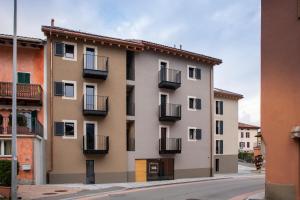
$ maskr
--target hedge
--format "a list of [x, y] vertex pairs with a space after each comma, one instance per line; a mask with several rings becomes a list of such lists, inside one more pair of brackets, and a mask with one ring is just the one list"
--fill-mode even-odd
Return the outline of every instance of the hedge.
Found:
[[254, 158], [254, 153], [246, 152], [239, 152], [238, 157], [238, 158], [246, 161], [247, 162], [253, 162]]
[[0, 185], [5, 186], [11, 186], [11, 166], [12, 164], [11, 160], [0, 160]]

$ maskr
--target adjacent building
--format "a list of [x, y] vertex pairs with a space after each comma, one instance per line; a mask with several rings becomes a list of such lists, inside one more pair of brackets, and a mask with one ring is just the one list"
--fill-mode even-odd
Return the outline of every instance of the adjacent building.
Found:
[[[17, 66], [17, 155], [20, 168], [18, 178], [20, 184], [39, 184], [44, 182], [44, 143], [43, 139], [44, 135], [45, 112], [44, 105], [45, 94], [44, 81], [44, 41], [36, 38], [18, 37], [17, 49], [18, 53]], [[4, 35], [0, 34], [0, 64], [1, 68], [0, 79], [0, 159], [11, 159], [11, 137], [12, 129], [11, 112], [12, 104], [12, 56], [13, 52], [12, 43], [13, 37], [10, 35]]]
[[52, 22], [52, 26], [43, 26], [42, 30], [47, 38], [47, 68], [46, 73], [48, 90], [47, 101], [47, 116], [48, 120], [47, 133], [47, 177], [49, 183], [83, 182], [90, 183], [140, 181], [159, 180], [190, 177], [212, 176], [214, 172], [213, 144], [214, 118], [213, 67], [221, 63], [221, 60], [207, 56], [150, 42], [137, 40], [125, 40], [86, 33], [58, 27]]
[[214, 168], [216, 173], [238, 173], [238, 138], [237, 134], [238, 130], [238, 101], [243, 98], [243, 95], [221, 89], [215, 88], [214, 91], [214, 143]]
[[266, 199], [300, 199], [300, 157], [299, 144], [300, 106], [299, 102], [300, 94], [299, 80], [300, 68], [300, 58], [299, 54], [300, 50], [300, 0], [288, 0], [284, 1], [276, 0], [263, 0], [262, 2], [261, 45], [261, 129], [262, 137], [266, 147]]
[[259, 147], [261, 144], [260, 140], [258, 140], [258, 135], [260, 127], [248, 124], [243, 123], [239, 123], [238, 125], [239, 131], [238, 129], [238, 133], [239, 151], [246, 152], [253, 152], [254, 150], [254, 148]]

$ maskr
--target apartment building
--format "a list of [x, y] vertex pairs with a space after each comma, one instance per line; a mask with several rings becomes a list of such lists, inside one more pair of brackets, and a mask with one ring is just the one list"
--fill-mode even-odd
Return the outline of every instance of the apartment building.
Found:
[[260, 127], [248, 124], [243, 123], [239, 123], [238, 126], [238, 135], [239, 151], [248, 152], [253, 152], [254, 150], [254, 148], [259, 147], [261, 144], [259, 139], [258, 141], [258, 135]]
[[238, 130], [238, 101], [243, 98], [243, 95], [220, 89], [216, 88], [214, 90], [214, 140], [215, 144], [214, 145], [214, 168], [216, 173], [238, 173], [238, 138], [237, 134]]
[[261, 31], [262, 29], [261, 40], [261, 128], [262, 138], [265, 144], [266, 150], [266, 199], [300, 199], [300, 162], [299, 139], [300, 108], [299, 101], [299, 89], [300, 59], [299, 55], [300, 49], [300, 40], [299, 36], [300, 28], [300, 0], [288, 0], [284, 1], [276, 0], [263, 0], [261, 3], [262, 16]]
[[[36, 38], [18, 37], [17, 48], [18, 53], [17, 66], [17, 156], [19, 164], [19, 170], [18, 179], [20, 184], [39, 184], [44, 182], [44, 143], [43, 138], [45, 118], [45, 110], [43, 106], [45, 97], [44, 89], [44, 41]], [[12, 46], [13, 36], [0, 34], [0, 66], [1, 70], [0, 77], [0, 160], [7, 159], [11, 160], [11, 144], [12, 122], [11, 118], [12, 100], [12, 64], [13, 50]]]
[[160, 180], [189, 177], [211, 176], [213, 172], [212, 144], [213, 96], [213, 66], [221, 63], [221, 60], [203, 55], [144, 41], [119, 39], [81, 32], [54, 26], [53, 20], [51, 26], [42, 26], [42, 30], [47, 38], [47, 80], [49, 96], [48, 101], [48, 114], [47, 165], [48, 183], [80, 182], [93, 183]]

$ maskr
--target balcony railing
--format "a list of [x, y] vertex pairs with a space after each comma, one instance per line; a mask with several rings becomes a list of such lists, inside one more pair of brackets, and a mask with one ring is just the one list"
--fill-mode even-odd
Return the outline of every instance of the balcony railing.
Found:
[[[43, 137], [44, 136], [43, 131], [43, 125], [38, 121], [36, 121], [33, 125], [32, 127], [22, 126], [17, 126], [17, 134], [20, 135], [37, 135], [41, 137]], [[3, 126], [1, 127], [0, 128], [0, 134], [4, 134], [4, 133], [8, 134], [12, 134], [12, 128], [13, 127], [9, 126], [5, 128]]]
[[171, 89], [175, 90], [181, 86], [181, 71], [167, 68], [162, 68], [159, 72], [159, 88], [162, 88]]
[[131, 102], [127, 102], [126, 109], [127, 116], [134, 116], [135, 114], [135, 104]]
[[159, 107], [159, 120], [162, 121], [174, 121], [181, 120], [181, 105], [179, 104], [173, 104], [168, 103], [164, 104], [161, 104]]
[[99, 116], [106, 116], [108, 112], [108, 98], [107, 96], [89, 95], [84, 95], [83, 100], [83, 113], [84, 115]]
[[165, 139], [159, 139], [159, 153], [162, 154], [172, 154], [181, 153], [181, 149], [182, 145], [181, 138], [167, 138]]
[[83, 153], [86, 154], [107, 154], [109, 150], [109, 137], [107, 136], [97, 135], [95, 135], [91, 137], [85, 136], [83, 136]]
[[83, 77], [88, 78], [103, 79], [104, 81], [107, 77], [108, 73], [109, 62], [109, 58], [108, 57], [93, 55], [95, 54], [84, 54], [83, 67]]
[[128, 137], [127, 140], [127, 151], [135, 151], [135, 138], [131, 137]]
[[[34, 84], [17, 84], [17, 101], [18, 105], [38, 106], [42, 106], [42, 96], [43, 98], [42, 92], [43, 94], [42, 89], [40, 85]], [[12, 101], [12, 83], [10, 82], [0, 82], [0, 104], [2, 104], [11, 105]]]

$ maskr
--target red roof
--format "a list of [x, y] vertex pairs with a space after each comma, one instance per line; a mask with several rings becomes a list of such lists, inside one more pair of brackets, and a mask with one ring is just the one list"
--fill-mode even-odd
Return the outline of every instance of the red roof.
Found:
[[240, 128], [244, 128], [247, 129], [245, 128], [250, 129], [260, 129], [260, 127], [248, 124], [244, 123], [240, 123], [239, 121], [238, 127]]

